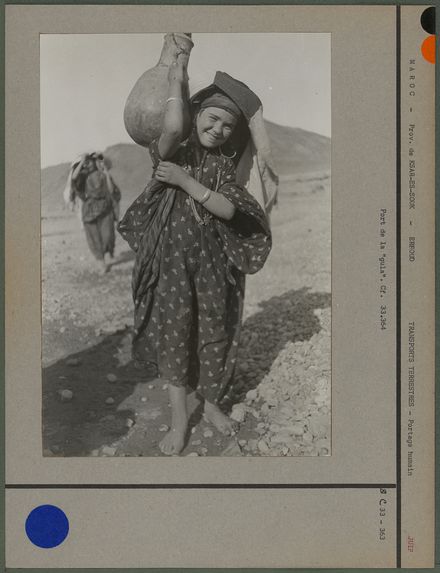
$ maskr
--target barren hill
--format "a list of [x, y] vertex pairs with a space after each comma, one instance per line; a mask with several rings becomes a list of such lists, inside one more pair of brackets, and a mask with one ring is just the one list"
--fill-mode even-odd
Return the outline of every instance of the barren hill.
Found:
[[[297, 128], [281, 126], [271, 122], [266, 122], [269, 137], [272, 143], [273, 155], [278, 172], [281, 177], [293, 177], [297, 174], [303, 174], [330, 171], [330, 139], [326, 137]], [[112, 166], [111, 172], [114, 179], [121, 189], [123, 196], [123, 209], [141, 192], [151, 173], [151, 161], [147, 150], [135, 144], [117, 144], [109, 147], [105, 150], [105, 155], [110, 159]], [[69, 169], [69, 163], [64, 163], [42, 169], [41, 176], [42, 216], [48, 216], [61, 212], [63, 208], [63, 200], [62, 196]]]
[[330, 151], [331, 147], [330, 138], [298, 128], [293, 128], [266, 121], [266, 128], [271, 142], [273, 155], [279, 176], [295, 176], [295, 174], [330, 171], [330, 164], [331, 158]]

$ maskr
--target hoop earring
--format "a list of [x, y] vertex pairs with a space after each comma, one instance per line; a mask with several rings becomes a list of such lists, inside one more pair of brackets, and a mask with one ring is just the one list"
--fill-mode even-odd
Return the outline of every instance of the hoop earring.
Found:
[[219, 146], [219, 150], [221, 155], [226, 158], [232, 159], [233, 158], [237, 155], [237, 153], [235, 150], [232, 155], [229, 156], [223, 153], [221, 146]]

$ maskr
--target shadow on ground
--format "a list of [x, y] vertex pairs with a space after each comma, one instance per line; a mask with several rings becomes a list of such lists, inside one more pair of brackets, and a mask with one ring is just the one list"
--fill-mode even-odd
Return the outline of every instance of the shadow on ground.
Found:
[[[105, 445], [126, 439], [128, 445], [123, 455], [160, 455], [157, 445], [163, 435], [159, 428], [170, 421], [167, 388], [154, 377], [154, 373], [137, 369], [129, 357], [130, 335], [129, 328], [106, 337], [96, 346], [65, 358], [43, 370], [43, 441], [44, 455], [67, 456], [89, 456]], [[242, 327], [242, 337], [234, 389], [229, 406], [241, 400], [249, 389], [255, 388], [259, 384], [286, 343], [306, 340], [320, 330], [320, 323], [313, 310], [330, 307], [332, 296], [328, 293], [312, 293], [304, 288], [299, 290], [293, 290], [260, 303], [261, 310], [247, 319]], [[217, 435], [205, 442], [200, 428], [200, 440], [207, 451], [202, 455], [219, 455], [224, 447], [224, 441]], [[201, 411], [199, 403], [193, 403], [190, 426], [201, 424]], [[239, 436], [253, 431], [252, 422], [240, 430]], [[143, 428], [145, 435], [138, 435], [130, 441], [134, 428]], [[67, 392], [67, 399], [63, 401], [62, 390], [72, 391], [72, 398]]]
[[[134, 419], [134, 408], [125, 405], [126, 399], [133, 395], [138, 385], [144, 386], [155, 377], [150, 373], [140, 372], [131, 361], [123, 366], [117, 358], [122, 342], [127, 335], [127, 329], [108, 336], [95, 346], [78, 353], [73, 354], [43, 370], [43, 447], [56, 455], [73, 456], [89, 455], [91, 451], [124, 435], [128, 432], [127, 419]], [[73, 398], [64, 400], [61, 395], [62, 390], [70, 390], [73, 394]], [[115, 382], [108, 381], [107, 374], [113, 374], [116, 378]]]
[[291, 290], [279, 296], [273, 297], [260, 303], [261, 310], [247, 319], [243, 325], [234, 386], [230, 393], [231, 397], [230, 405], [243, 400], [247, 391], [256, 387], [270, 370], [275, 359], [288, 342], [297, 342], [307, 340], [322, 329], [318, 318], [313, 310], [326, 308], [331, 306], [331, 293], [309, 292], [309, 288], [303, 288], [299, 290]]

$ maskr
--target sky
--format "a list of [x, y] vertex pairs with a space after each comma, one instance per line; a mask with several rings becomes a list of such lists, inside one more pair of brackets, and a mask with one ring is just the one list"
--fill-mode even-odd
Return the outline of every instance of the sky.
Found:
[[[157, 63], [163, 43], [163, 34], [44, 34], [40, 36], [41, 167], [74, 160], [79, 153], [94, 149], [104, 150], [109, 145], [132, 142], [124, 127], [123, 112], [127, 97], [138, 78]], [[230, 34], [193, 34], [194, 46], [192, 50], [188, 69], [191, 93], [211, 83], [216, 70], [224, 71], [247, 84], [262, 99], [265, 118], [281, 125], [297, 127], [327, 136], [331, 135], [331, 90], [330, 34], [266, 33]]]

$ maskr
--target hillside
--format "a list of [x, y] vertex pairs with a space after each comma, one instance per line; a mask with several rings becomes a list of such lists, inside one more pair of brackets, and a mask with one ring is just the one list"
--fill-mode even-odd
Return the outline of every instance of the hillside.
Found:
[[[266, 122], [269, 137], [272, 143], [273, 154], [278, 173], [282, 177], [291, 177], [297, 174], [330, 171], [330, 139], [326, 137], [297, 128], [282, 126], [270, 122]], [[117, 144], [107, 148], [104, 152], [111, 162], [112, 166], [111, 172], [114, 179], [120, 187], [123, 194], [123, 208], [127, 206], [142, 190], [151, 173], [151, 163], [147, 149], [134, 144]], [[63, 200], [62, 196], [69, 169], [69, 163], [61, 164], [44, 168], [41, 173], [42, 215], [47, 216], [58, 213], [63, 210]]]
[[309, 173], [323, 171], [329, 171], [331, 163], [331, 140], [324, 136], [297, 128], [293, 128], [266, 121], [266, 128], [271, 142], [273, 155], [279, 176], [292, 176], [298, 173]]

